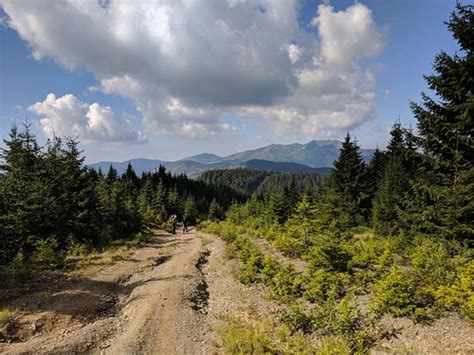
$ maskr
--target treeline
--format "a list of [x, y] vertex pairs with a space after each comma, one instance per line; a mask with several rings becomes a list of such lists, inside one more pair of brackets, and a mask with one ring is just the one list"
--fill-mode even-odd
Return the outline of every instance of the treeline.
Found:
[[185, 176], [171, 176], [162, 166], [155, 173], [145, 173], [139, 178], [130, 165], [121, 177], [111, 166], [107, 174], [87, 168], [83, 163], [84, 158], [78, 148], [78, 142], [69, 138], [65, 140], [58, 138], [48, 141], [44, 148], [39, 145], [29, 126], [25, 124], [21, 127], [13, 126], [1, 152], [0, 181], [0, 268], [15, 260], [24, 264], [37, 263], [46, 259], [49, 264], [60, 265], [66, 254], [74, 250], [85, 251], [105, 246], [115, 240], [135, 237], [149, 225], [165, 225], [170, 215], [176, 214], [180, 220], [184, 214], [191, 223], [208, 218], [210, 210], [212, 218], [220, 217], [232, 201], [242, 201], [244, 197], [229, 188], [217, 188], [201, 181], [190, 180]]
[[237, 169], [215, 170], [208, 171], [201, 175], [200, 180], [207, 183], [225, 187], [229, 187], [245, 195], [263, 198], [276, 191], [292, 191], [299, 194], [305, 192], [316, 194], [319, 190], [326, 176], [318, 173], [298, 172], [275, 172], [261, 171], [242, 168]]
[[[358, 344], [361, 339], [360, 316], [357, 306], [357, 296], [367, 294], [374, 320], [386, 313], [396, 316], [409, 316], [419, 321], [429, 321], [447, 311], [458, 311], [470, 320], [474, 321], [474, 263], [472, 246], [474, 241], [474, 97], [474, 6], [457, 4], [447, 25], [459, 45], [461, 51], [453, 56], [443, 52], [436, 56], [433, 67], [436, 73], [425, 77], [429, 88], [436, 96], [422, 95], [422, 103], [411, 103], [412, 113], [417, 121], [417, 131], [406, 129], [398, 121], [393, 125], [386, 151], [376, 150], [370, 163], [364, 165], [358, 145], [348, 134], [345, 139], [333, 172], [317, 195], [303, 194], [294, 199], [277, 193], [270, 194], [264, 202], [254, 197], [243, 204], [234, 204], [229, 210], [224, 222], [207, 226], [209, 230], [222, 235], [243, 262], [244, 282], [265, 282], [277, 294], [293, 305], [285, 319], [296, 329], [339, 337], [353, 351], [369, 349], [371, 339], [367, 336], [368, 343]], [[250, 241], [249, 237], [265, 239], [286, 255], [306, 261], [306, 268], [301, 274], [289, 266], [273, 266]], [[300, 299], [317, 304], [316, 308], [305, 308]], [[353, 308], [348, 314], [347, 304]]]

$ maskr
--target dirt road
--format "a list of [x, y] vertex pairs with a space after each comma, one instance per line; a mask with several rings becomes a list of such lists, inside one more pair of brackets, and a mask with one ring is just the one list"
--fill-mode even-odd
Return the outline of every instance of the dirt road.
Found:
[[[93, 277], [79, 280], [69, 288], [53, 295], [46, 311], [34, 313], [43, 328], [50, 323], [49, 331], [43, 331], [23, 342], [0, 345], [0, 352], [9, 353], [68, 352], [82, 352], [112, 354], [158, 353], [163, 354], [186, 353], [191, 354], [210, 353], [210, 334], [206, 320], [207, 288], [201, 269], [208, 259], [202, 238], [192, 232], [185, 235], [180, 234], [176, 236], [156, 234], [148, 245], [138, 250], [125, 260], [104, 268]], [[67, 308], [68, 314], [57, 312]], [[31, 324], [37, 324], [38, 320]]]
[[[278, 325], [278, 319], [285, 305], [268, 298], [267, 289], [260, 283], [244, 285], [234, 278], [239, 269], [238, 261], [226, 258], [226, 244], [216, 236], [192, 232], [185, 234], [173, 235], [156, 233], [145, 246], [129, 254], [120, 261], [102, 265], [91, 274], [83, 273], [81, 277], [59, 284], [55, 292], [39, 295], [23, 306], [21, 312], [6, 328], [7, 338], [0, 334], [0, 353], [12, 354], [29, 353], [156, 354], [197, 354], [224, 353], [224, 344], [217, 331], [225, 326], [228, 319], [256, 322], [263, 321]], [[473, 329], [457, 315], [451, 315], [426, 326], [414, 323], [407, 319], [389, 319], [384, 327], [395, 330], [397, 335], [389, 339], [383, 339], [372, 350], [373, 354], [400, 353], [406, 352], [434, 354], [456, 353], [465, 354], [472, 353]], [[262, 246], [269, 250], [268, 245]]]

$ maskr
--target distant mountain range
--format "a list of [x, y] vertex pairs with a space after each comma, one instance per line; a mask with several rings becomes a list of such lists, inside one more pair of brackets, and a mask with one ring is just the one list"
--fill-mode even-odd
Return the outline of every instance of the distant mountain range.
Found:
[[[134, 159], [121, 162], [99, 162], [88, 166], [106, 172], [112, 164], [121, 175], [126, 169], [130, 162], [137, 174], [148, 171], [152, 171], [162, 165], [173, 174], [185, 174], [192, 178], [196, 178], [206, 171], [220, 169], [246, 168], [256, 170], [280, 172], [314, 172], [325, 174], [330, 173], [334, 162], [338, 157], [342, 143], [336, 140], [314, 140], [306, 144], [275, 144], [222, 157], [214, 154], [206, 153], [196, 155], [172, 162], [155, 159]], [[360, 149], [364, 160], [368, 163], [373, 153], [373, 149]]]
[[157, 167], [166, 163], [165, 161], [154, 159], [137, 158], [120, 162], [105, 161], [91, 164], [88, 164], [89, 167], [97, 170], [101, 169], [106, 174], [111, 165], [116, 169], [119, 174], [121, 174], [126, 171], [128, 164], [131, 163], [136, 173], [140, 175], [144, 172], [149, 172]]

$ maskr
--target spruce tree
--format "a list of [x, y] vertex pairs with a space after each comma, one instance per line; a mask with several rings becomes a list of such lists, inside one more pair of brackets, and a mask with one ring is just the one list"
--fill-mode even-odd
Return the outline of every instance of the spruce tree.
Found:
[[332, 175], [333, 188], [338, 196], [337, 207], [342, 207], [349, 216], [353, 224], [363, 224], [369, 215], [370, 203], [370, 197], [368, 192], [366, 168], [361, 156], [359, 148], [355, 142], [351, 140], [349, 133], [348, 133], [342, 145], [340, 156], [334, 163], [335, 169]]
[[209, 220], [213, 221], [217, 221], [221, 220], [224, 216], [223, 215], [223, 211], [222, 206], [215, 200], [217, 199], [213, 199], [209, 207], [208, 218]]
[[4, 241], [0, 247], [4, 249], [0, 257], [6, 263], [20, 251], [24, 261], [29, 261], [35, 249], [36, 244], [49, 230], [48, 222], [51, 218], [51, 212], [48, 205], [50, 198], [48, 188], [43, 178], [44, 174], [43, 155], [29, 124], [24, 124], [21, 131], [14, 125], [10, 131], [9, 139], [4, 140], [5, 147], [0, 151], [3, 162], [1, 169], [5, 175], [3, 179], [3, 212], [2, 221], [4, 225]]
[[411, 108], [417, 121], [418, 134], [415, 141], [423, 151], [423, 160], [417, 180], [413, 180], [411, 195], [406, 202], [406, 212], [403, 216], [407, 226], [413, 230], [428, 233], [439, 234], [462, 239], [467, 238], [472, 239], [474, 234], [474, 224], [473, 193], [471, 189], [474, 179], [472, 160], [474, 153], [474, 97], [474, 5], [462, 5], [458, 2], [447, 23], [446, 23], [454, 38], [458, 42], [460, 51], [452, 55], [442, 52], [435, 57], [433, 66], [435, 73], [424, 77], [429, 87], [437, 96], [433, 99], [423, 92], [421, 104], [411, 103]]
[[269, 211], [271, 215], [272, 219], [276, 220], [280, 224], [285, 223], [288, 218], [290, 214], [290, 210], [286, 194], [280, 190], [275, 190], [270, 193], [268, 200]]
[[412, 149], [407, 142], [404, 131], [399, 121], [393, 124], [390, 134], [391, 138], [387, 146], [387, 151], [381, 178], [373, 204], [372, 217], [372, 222], [375, 229], [378, 233], [392, 235], [399, 229], [400, 225], [398, 215], [404, 196], [409, 188], [409, 179], [413, 174], [413, 168]]

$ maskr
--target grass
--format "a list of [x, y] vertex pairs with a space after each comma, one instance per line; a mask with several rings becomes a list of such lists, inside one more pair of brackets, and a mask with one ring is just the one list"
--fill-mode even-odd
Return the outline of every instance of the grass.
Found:
[[0, 309], [0, 328], [1, 328], [9, 322], [9, 320], [19, 311], [15, 308], [7, 307]]

